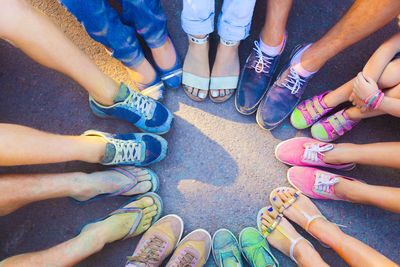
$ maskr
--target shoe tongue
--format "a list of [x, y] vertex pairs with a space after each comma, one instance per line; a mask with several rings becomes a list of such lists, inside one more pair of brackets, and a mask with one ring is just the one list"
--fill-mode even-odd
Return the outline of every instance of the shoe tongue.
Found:
[[114, 144], [110, 143], [107, 143], [106, 145], [105, 152], [104, 156], [102, 160], [102, 163], [111, 163], [114, 158], [116, 153], [116, 149]]
[[271, 262], [267, 262], [269, 261], [265, 260], [270, 258], [270, 256], [264, 249], [260, 248], [254, 254], [254, 261], [253, 261], [255, 266], [267, 266], [271, 265]]
[[130, 92], [129, 88], [123, 83], [121, 83], [120, 86], [119, 90], [115, 96], [113, 100], [114, 103], [122, 102], [123, 101], [129, 96]]

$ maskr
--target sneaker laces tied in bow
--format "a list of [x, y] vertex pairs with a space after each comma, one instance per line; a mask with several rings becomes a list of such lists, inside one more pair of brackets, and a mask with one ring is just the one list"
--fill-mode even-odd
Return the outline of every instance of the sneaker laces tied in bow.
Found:
[[317, 191], [322, 192], [330, 193], [331, 191], [332, 186], [339, 182], [339, 179], [335, 177], [333, 179], [332, 175], [326, 173], [318, 172], [316, 174], [316, 181], [314, 185], [314, 187]]
[[256, 47], [252, 49], [255, 50], [257, 54], [255, 56], [257, 60], [258, 61], [254, 64], [252, 66], [258, 74], [259, 73], [269, 73], [273, 58], [269, 56], [263, 54], [263, 53], [260, 46], [258, 41], [254, 41], [255, 46]]
[[143, 243], [142, 247], [141, 247], [136, 255], [127, 257], [127, 261], [134, 264], [136, 263], [140, 263], [140, 266], [152, 266], [149, 264], [156, 262], [160, 262], [161, 260], [161, 249], [165, 247], [166, 246], [166, 242], [162, 239], [157, 236], [152, 236], [147, 240]]
[[323, 152], [329, 151], [333, 149], [333, 144], [325, 144], [321, 145], [320, 143], [313, 143], [308, 145], [307, 145], [304, 152], [303, 158], [306, 160], [317, 162], [319, 161], [319, 156], [317, 155], [323, 155]]
[[114, 140], [114, 144], [116, 147], [117, 151], [115, 159], [115, 163], [119, 163], [129, 161], [135, 162], [140, 161], [141, 157], [142, 146], [142, 142], [139, 142], [139, 143], [135, 141], [129, 140], [122, 141]]
[[153, 100], [143, 95], [138, 92], [131, 92], [131, 93], [125, 101], [129, 108], [142, 114], [144, 114], [147, 119], [151, 119], [152, 118], [155, 104]]
[[283, 83], [281, 84], [292, 92], [291, 93], [291, 94], [295, 94], [298, 93], [298, 92], [304, 83], [306, 81], [300, 77], [300, 76], [294, 68], [295, 67], [290, 67], [290, 73]]

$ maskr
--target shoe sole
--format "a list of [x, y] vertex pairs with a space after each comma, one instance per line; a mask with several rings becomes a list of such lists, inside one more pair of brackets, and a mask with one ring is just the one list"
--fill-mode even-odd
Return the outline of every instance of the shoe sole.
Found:
[[[290, 140], [304, 138], [302, 137], [296, 137], [282, 142], [277, 145], [274, 152], [275, 158], [279, 161], [287, 165], [292, 166], [296, 166], [296, 165], [289, 163], [286, 162], [278, 158], [276, 153], [279, 147], [286, 142]], [[325, 166], [317, 166], [319, 165], [311, 166], [301, 166], [303, 167], [313, 167], [328, 168], [340, 170], [349, 171], [353, 170], [356, 166], [356, 164], [355, 164], [351, 166], [346, 168], [337, 168]], [[300, 166], [302, 165], [298, 165]]]
[[[214, 239], [215, 237], [218, 232], [225, 231], [229, 231], [227, 232], [231, 233], [235, 240], [239, 245], [240, 248], [240, 245], [235, 235], [228, 229], [223, 228], [218, 230], [213, 234], [211, 246], [213, 249]], [[215, 260], [214, 252], [213, 254], [212, 252], [214, 261], [218, 267], [222, 267], [224, 266], [219, 266], [216, 259]]]

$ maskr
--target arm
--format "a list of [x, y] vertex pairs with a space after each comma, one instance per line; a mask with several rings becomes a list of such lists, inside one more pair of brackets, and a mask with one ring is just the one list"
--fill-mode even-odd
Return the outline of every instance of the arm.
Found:
[[400, 50], [400, 33], [397, 33], [390, 38], [381, 45], [374, 53], [370, 58], [366, 64], [362, 72], [363, 72], [364, 76], [367, 76], [371, 78], [376, 82], [380, 77], [383, 71], [387, 65]]

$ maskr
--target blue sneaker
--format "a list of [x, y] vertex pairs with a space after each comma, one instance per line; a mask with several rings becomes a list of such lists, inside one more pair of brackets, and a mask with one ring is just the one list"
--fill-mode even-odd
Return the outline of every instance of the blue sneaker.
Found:
[[238, 242], [235, 236], [229, 230], [225, 229], [220, 229], [214, 234], [212, 242], [212, 251], [214, 260], [218, 267], [227, 267], [232, 266], [239, 267], [244, 266], [243, 263]]
[[238, 112], [244, 115], [250, 115], [254, 113], [262, 99], [265, 95], [269, 88], [271, 81], [280, 59], [280, 54], [272, 57], [262, 52], [258, 41], [255, 41], [253, 50], [249, 56], [242, 70], [237, 92], [235, 96], [235, 105]]
[[122, 82], [120, 86], [129, 91], [128, 97], [122, 101], [110, 106], [104, 106], [95, 101], [93, 98], [89, 97], [90, 106], [95, 115], [102, 117], [114, 117], [124, 119], [130, 122], [142, 130], [148, 132], [159, 134], [163, 134], [169, 131], [173, 120], [173, 114], [164, 106], [160, 103], [135, 91], [130, 89], [125, 85]]
[[289, 116], [294, 109], [299, 104], [302, 95], [309, 81], [312, 77], [312, 75], [306, 78], [299, 75], [293, 67], [292, 68], [291, 61], [296, 55], [305, 45], [301, 45], [296, 47], [291, 57], [289, 64], [284, 68], [283, 68], [274, 84], [273, 84], [258, 108], [256, 119], [260, 127], [267, 130], [271, 130], [280, 124], [283, 120]]
[[266, 266], [279, 267], [279, 264], [276, 258], [274, 257], [266, 240], [261, 233], [259, 233], [256, 229], [251, 227], [247, 227], [240, 232], [239, 238], [239, 242], [242, 253], [244, 257], [251, 267], [264, 267]]
[[[165, 70], [160, 68], [156, 63], [156, 66], [157, 70], [163, 82], [167, 87], [175, 89], [179, 87], [181, 85], [182, 79], [182, 64], [179, 56], [174, 46], [174, 49], [176, 57], [175, 65], [174, 66], [170, 68]], [[173, 41], [170, 38], [171, 42]]]
[[124, 166], [128, 165], [139, 166], [146, 166], [157, 162], [165, 158], [168, 146], [168, 142], [163, 138], [157, 135], [142, 133], [120, 134], [112, 134], [94, 130], [89, 130], [83, 133], [83, 136], [95, 136], [102, 137], [107, 142], [104, 156], [101, 162], [104, 165], [117, 165]]

